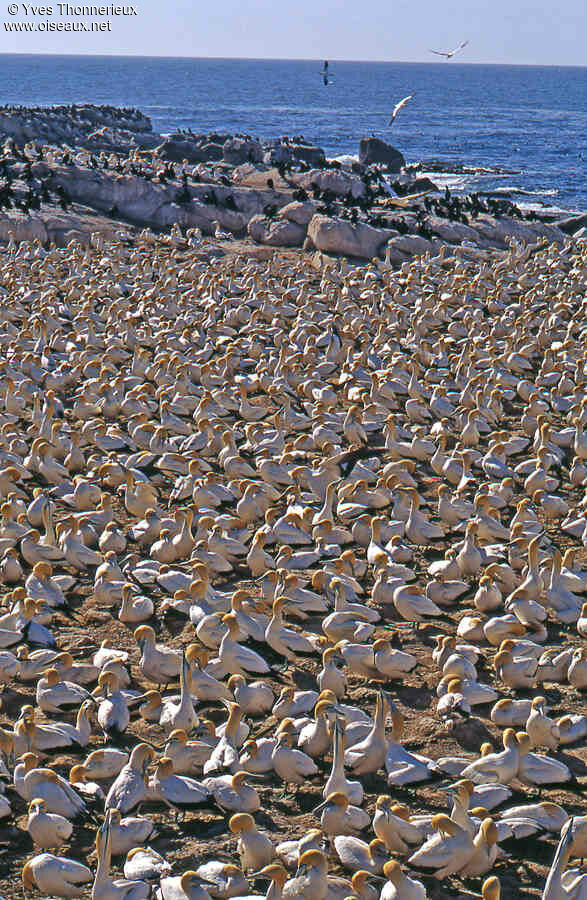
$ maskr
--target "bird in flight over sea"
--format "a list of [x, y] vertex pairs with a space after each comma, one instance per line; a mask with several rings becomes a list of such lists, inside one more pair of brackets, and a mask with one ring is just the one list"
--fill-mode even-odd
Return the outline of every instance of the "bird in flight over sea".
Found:
[[391, 115], [388, 125], [388, 127], [392, 125], [396, 117], [402, 108], [411, 100], [412, 100], [415, 95], [416, 94], [412, 94], [405, 97], [396, 104]]
[[443, 51], [429, 50], [433, 54], [445, 57], [447, 60], [453, 57], [456, 53], [460, 52], [463, 48], [467, 46], [469, 42], [467, 39], [466, 41], [462, 42], [458, 47], [451, 51]]
[[323, 77], [323, 82], [326, 87], [330, 82], [329, 74], [329, 64], [328, 60], [325, 60], [321, 74]]

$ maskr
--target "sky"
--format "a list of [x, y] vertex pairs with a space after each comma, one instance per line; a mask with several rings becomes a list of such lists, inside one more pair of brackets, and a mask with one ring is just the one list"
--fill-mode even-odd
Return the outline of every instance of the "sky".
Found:
[[[112, 1], [134, 12], [129, 15], [106, 13], [84, 17], [75, 11], [81, 4], [42, 0], [46, 4], [3, 1], [3, 24], [0, 31], [0, 53], [118, 54], [122, 55], [363, 60], [414, 62], [435, 60], [428, 49], [451, 49], [467, 38], [470, 42], [458, 59], [462, 62], [584, 66], [587, 62], [587, 25], [586, 0], [565, 0], [559, 3], [543, 0], [356, 0], [300, 0], [287, 2], [271, 0], [223, 0], [206, 4], [199, 0], [173, 0], [167, 5], [158, 0], [137, 0], [133, 7], [124, 0]], [[82, 24], [95, 31], [73, 31]], [[109, 6], [109, 0], [96, 0], [95, 5]]]

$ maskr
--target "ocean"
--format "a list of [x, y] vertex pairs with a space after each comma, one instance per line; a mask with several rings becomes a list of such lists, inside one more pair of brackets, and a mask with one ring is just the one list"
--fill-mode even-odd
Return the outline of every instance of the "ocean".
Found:
[[[329, 156], [357, 155], [360, 137], [376, 134], [400, 149], [408, 162], [436, 159], [469, 166], [488, 166], [511, 170], [506, 174], [433, 176], [442, 187], [447, 184], [454, 190], [501, 191], [523, 205], [558, 211], [587, 212], [587, 67], [485, 66], [452, 61], [423, 63], [363, 62], [330, 62], [331, 82], [325, 87], [321, 77], [322, 61], [295, 61], [84, 56], [5, 55], [0, 56], [0, 84], [3, 103], [38, 105], [89, 102], [138, 107], [152, 119], [154, 129], [163, 133], [182, 128], [200, 132], [241, 132], [265, 138], [298, 134], [322, 146]], [[391, 128], [386, 126], [396, 101], [413, 92], [415, 98], [402, 110]]]

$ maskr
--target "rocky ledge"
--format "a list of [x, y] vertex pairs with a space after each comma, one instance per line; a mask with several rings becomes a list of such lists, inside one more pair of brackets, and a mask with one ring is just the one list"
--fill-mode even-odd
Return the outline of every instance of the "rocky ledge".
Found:
[[445, 244], [472, 256], [493, 249], [506, 249], [511, 239], [530, 245], [542, 240], [561, 242], [585, 225], [582, 218], [561, 220], [562, 228], [533, 213], [524, 215], [511, 200], [473, 195], [461, 198], [439, 190], [430, 177], [423, 177], [417, 163], [408, 164], [399, 150], [374, 137], [361, 140], [358, 161], [347, 165], [327, 159], [323, 150], [299, 136], [264, 142], [248, 135], [177, 133], [164, 136], [153, 133], [151, 121], [138, 110], [96, 106], [65, 106], [48, 109], [0, 108], [0, 195], [0, 241], [34, 239], [59, 245], [74, 237], [86, 243], [93, 230], [109, 235], [123, 223], [126, 228], [147, 227], [160, 232], [174, 227], [189, 236], [193, 245], [209, 235], [221, 242], [239, 239], [239, 245], [296, 248], [362, 260], [378, 257], [395, 266], [415, 255], [436, 255]]

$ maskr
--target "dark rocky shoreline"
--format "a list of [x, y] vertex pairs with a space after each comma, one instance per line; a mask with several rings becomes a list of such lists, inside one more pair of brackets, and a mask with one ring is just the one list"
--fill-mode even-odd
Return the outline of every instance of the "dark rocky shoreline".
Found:
[[[508, 198], [476, 194], [461, 198], [442, 191], [421, 171], [442, 171], [442, 160], [408, 164], [399, 150], [374, 137], [361, 140], [358, 162], [347, 165], [327, 159], [323, 149], [295, 136], [265, 142], [247, 135], [176, 133], [164, 136], [154, 132], [149, 118], [137, 110], [87, 105], [44, 108], [0, 107], [0, 242], [31, 240], [62, 245], [73, 239], [87, 243], [95, 231], [111, 237], [121, 229], [150, 228], [157, 232], [180, 231], [194, 246], [207, 236], [223, 245], [237, 238], [244, 245], [300, 249], [365, 260], [380, 257], [396, 267], [414, 255], [437, 255], [443, 245], [458, 247], [468, 255], [482, 255], [487, 250], [506, 249], [512, 239], [529, 244], [542, 240], [559, 242], [585, 227], [585, 217], [571, 217], [556, 223], [548, 216], [524, 213]], [[461, 164], [463, 173], [475, 170]]]

